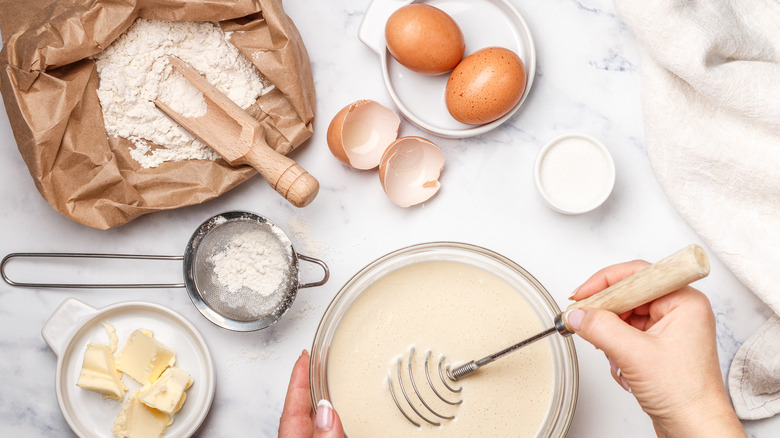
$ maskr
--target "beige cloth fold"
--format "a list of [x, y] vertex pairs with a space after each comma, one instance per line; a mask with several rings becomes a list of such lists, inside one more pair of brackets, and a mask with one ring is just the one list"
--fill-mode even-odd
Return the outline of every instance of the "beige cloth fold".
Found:
[[[658, 180], [673, 205], [721, 261], [749, 288], [776, 313], [780, 311], [780, 0], [614, 0], [620, 16], [637, 38], [642, 50], [641, 67], [645, 137], [649, 159]], [[780, 337], [771, 320], [771, 330], [764, 327], [742, 348], [730, 371], [729, 387], [738, 415], [742, 418], [757, 418], [757, 411], [741, 408], [752, 406], [780, 387], [780, 372], [768, 375], [758, 371], [771, 369], [780, 359]], [[780, 412], [780, 404], [766, 404], [761, 415], [768, 416]]]
[[728, 379], [731, 397], [735, 410], [742, 419], [758, 419], [770, 417], [780, 411], [780, 317], [775, 315], [768, 321], [749, 339], [741, 346], [733, 360]]

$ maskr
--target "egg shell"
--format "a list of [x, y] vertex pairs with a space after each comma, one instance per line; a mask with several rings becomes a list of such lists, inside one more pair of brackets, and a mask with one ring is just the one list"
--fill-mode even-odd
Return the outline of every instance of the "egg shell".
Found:
[[394, 111], [372, 100], [359, 100], [346, 106], [335, 115], [328, 128], [327, 135], [327, 143], [332, 154], [343, 163], [360, 170], [367, 170], [377, 167], [385, 150], [397, 137], [400, 124], [400, 118]]
[[453, 69], [461, 60], [465, 52], [465, 41], [462, 33], [456, 22], [445, 12], [435, 7], [424, 4], [412, 4], [400, 8], [391, 15], [386, 23], [385, 30], [385, 38], [388, 50], [395, 59], [402, 65], [415, 72], [430, 75], [437, 75], [445, 73]]
[[401, 137], [393, 142], [384, 153], [379, 166], [379, 178], [385, 192], [392, 202], [401, 207], [409, 207], [426, 201], [435, 195], [441, 186], [438, 179], [443, 168], [445, 158], [441, 149], [429, 140], [415, 136]]
[[478, 125], [494, 121], [511, 111], [522, 97], [526, 86], [526, 72], [522, 61], [519, 56], [510, 50], [499, 47], [487, 47], [473, 53], [462, 60], [452, 72], [445, 87], [445, 102], [450, 115], [463, 124]]

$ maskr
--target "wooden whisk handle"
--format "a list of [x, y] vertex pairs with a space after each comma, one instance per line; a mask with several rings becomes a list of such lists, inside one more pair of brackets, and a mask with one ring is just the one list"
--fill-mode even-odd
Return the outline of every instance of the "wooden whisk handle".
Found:
[[697, 245], [689, 246], [641, 270], [619, 282], [590, 297], [574, 303], [568, 307], [562, 316], [563, 323], [569, 332], [574, 331], [568, 323], [567, 316], [571, 310], [583, 308], [599, 308], [618, 314], [626, 312], [663, 296], [708, 275], [710, 270], [708, 258], [703, 249]]

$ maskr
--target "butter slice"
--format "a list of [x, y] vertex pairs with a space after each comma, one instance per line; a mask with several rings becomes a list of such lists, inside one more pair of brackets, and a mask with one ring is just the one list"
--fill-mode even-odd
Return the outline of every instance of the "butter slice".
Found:
[[149, 407], [157, 409], [171, 416], [182, 407], [186, 398], [186, 390], [191, 386], [193, 381], [189, 373], [181, 368], [172, 367], [165, 370], [159, 378], [153, 384], [148, 384], [139, 391], [138, 396], [138, 400]]
[[172, 417], [158, 410], [149, 407], [138, 401], [137, 397], [135, 395], [128, 397], [113, 425], [112, 431], [117, 438], [160, 438], [172, 421]]
[[153, 383], [167, 367], [173, 365], [175, 361], [175, 353], [170, 349], [155, 339], [151, 331], [144, 329], [139, 329], [132, 332], [123, 348], [116, 358], [117, 368], [143, 385]]
[[120, 400], [122, 399], [127, 389], [121, 379], [121, 373], [116, 369], [113, 353], [108, 345], [89, 343], [85, 352], [80, 375], [76, 386], [101, 393], [108, 397]]
[[109, 346], [112, 353], [116, 352], [118, 344], [118, 337], [115, 328], [110, 324], [105, 322], [101, 322], [108, 335], [109, 339]]

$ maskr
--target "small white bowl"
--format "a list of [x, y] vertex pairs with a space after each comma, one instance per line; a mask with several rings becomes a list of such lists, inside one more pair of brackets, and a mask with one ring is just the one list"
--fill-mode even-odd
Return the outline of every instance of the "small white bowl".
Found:
[[615, 181], [615, 166], [610, 152], [600, 141], [588, 135], [579, 133], [568, 133], [557, 136], [545, 144], [537, 156], [534, 168], [535, 184], [544, 201], [554, 210], [560, 213], [573, 215], [589, 212], [601, 206], [611, 194]]
[[458, 24], [463, 33], [466, 44], [466, 55], [488, 46], [498, 46], [514, 51], [523, 61], [526, 72], [526, 87], [518, 103], [506, 114], [497, 120], [481, 125], [466, 125], [455, 120], [448, 111], [445, 102], [445, 89], [449, 74], [430, 76], [412, 72], [401, 65], [388, 53], [384, 33], [385, 25], [389, 16], [398, 9], [414, 2], [413, 0], [372, 0], [363, 17], [358, 33], [359, 39], [379, 56], [384, 83], [390, 98], [406, 119], [421, 128], [435, 135], [446, 138], [466, 138], [483, 134], [499, 126], [511, 117], [523, 104], [534, 82], [536, 62], [536, 51], [532, 35], [526, 22], [511, 0], [428, 0], [424, 3], [438, 8], [449, 14]]
[[[43, 338], [57, 356], [55, 380], [56, 396], [63, 416], [75, 434], [83, 438], [113, 438], [112, 426], [121, 409], [123, 402], [103, 398], [100, 394], [77, 387], [78, 381], [87, 344], [94, 342], [100, 343], [109, 340], [101, 323], [106, 322], [115, 327], [122, 343], [133, 330], [140, 328], [151, 330], [156, 338], [176, 351], [176, 366], [180, 366], [191, 374], [194, 384], [187, 392], [186, 401], [180, 411], [175, 414], [175, 420], [165, 431], [164, 438], [187, 438], [193, 436], [207, 416], [214, 398], [216, 379], [214, 364], [206, 342], [194, 325], [181, 315], [166, 307], [154, 303], [138, 301], [129, 301], [117, 303], [101, 308], [95, 308], [74, 298], [68, 298], [54, 311], [41, 330]], [[136, 390], [141, 388], [139, 383], [124, 377], [124, 383], [129, 387], [125, 400]]]

